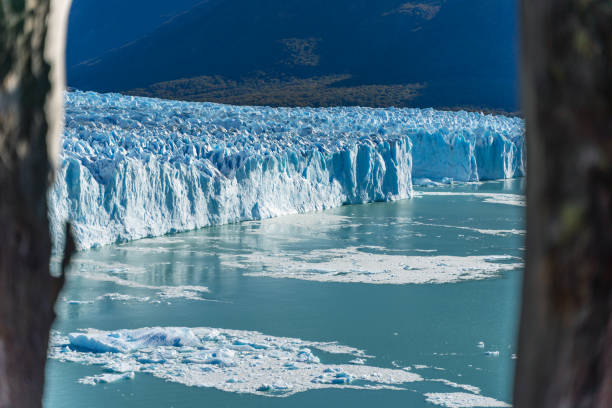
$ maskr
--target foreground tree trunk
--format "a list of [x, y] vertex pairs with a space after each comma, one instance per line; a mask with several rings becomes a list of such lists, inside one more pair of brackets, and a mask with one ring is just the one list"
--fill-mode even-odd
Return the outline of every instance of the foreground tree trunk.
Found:
[[523, 92], [528, 144], [527, 231], [527, 254], [514, 400], [517, 408], [588, 407], [612, 407], [612, 5], [609, 1], [581, 0], [522, 0], [523, 42]]
[[64, 31], [68, 3], [64, 1], [46, 0], [1, 0], [0, 5], [0, 407], [41, 407], [45, 366], [50, 328], [55, 316], [53, 308], [64, 279], [50, 276], [49, 268], [51, 244], [47, 213], [47, 190], [53, 175], [53, 163], [56, 158], [61, 120]]

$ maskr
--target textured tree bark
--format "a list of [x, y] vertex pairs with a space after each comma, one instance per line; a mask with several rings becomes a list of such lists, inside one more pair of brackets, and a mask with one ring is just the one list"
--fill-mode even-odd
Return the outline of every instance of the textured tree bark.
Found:
[[41, 407], [45, 366], [50, 328], [55, 316], [53, 308], [64, 279], [52, 277], [49, 270], [51, 243], [47, 214], [47, 189], [52, 178], [61, 121], [64, 30], [68, 3], [62, 0], [0, 0], [0, 407]]
[[608, 1], [582, 0], [522, 0], [523, 94], [527, 128], [528, 166], [527, 201], [527, 253], [514, 399], [517, 408], [576, 407], [612, 407], [612, 3]]

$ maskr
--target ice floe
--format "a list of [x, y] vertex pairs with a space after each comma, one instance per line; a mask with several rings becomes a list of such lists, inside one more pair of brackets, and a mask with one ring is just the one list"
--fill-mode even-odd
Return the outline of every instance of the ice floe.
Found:
[[483, 229], [479, 228], [462, 226], [452, 225], [436, 224], [413, 221], [412, 224], [417, 225], [433, 227], [442, 228], [456, 229], [476, 232], [480, 234], [498, 236], [524, 235], [526, 231], [522, 229]]
[[[107, 372], [100, 376], [85, 377], [80, 381], [87, 384], [114, 381], [140, 373], [146, 373], [169, 381], [191, 386], [211, 387], [230, 392], [259, 394], [270, 396], [284, 396], [313, 389], [346, 387], [360, 389], [394, 389], [395, 386], [423, 380], [421, 376], [401, 370], [369, 366], [364, 363], [369, 358], [364, 351], [335, 343], [303, 341], [299, 339], [269, 336], [253, 331], [228, 330], [208, 328], [186, 328], [159, 327], [128, 330], [106, 331], [89, 329], [63, 336], [58, 333], [53, 333], [50, 351], [50, 358], [88, 365], [102, 366]], [[328, 364], [322, 363], [317, 351], [321, 352], [342, 355], [348, 360], [360, 359], [360, 363]]]
[[131, 294], [119, 293], [109, 293], [101, 295], [93, 299], [78, 301], [80, 303], [91, 303], [95, 301], [106, 300], [150, 302], [156, 303], [173, 299], [183, 299], [203, 301], [211, 301], [204, 296], [211, 291], [206, 287], [197, 285], [156, 285], [146, 282], [147, 268], [142, 265], [137, 265], [115, 262], [106, 263], [77, 256], [72, 262], [71, 269], [69, 275], [71, 279], [80, 278], [96, 282], [106, 282], [114, 284], [119, 287], [148, 290], [153, 292], [152, 296], [135, 296]]
[[93, 281], [110, 282], [117, 285], [140, 289], [146, 289], [155, 291], [158, 298], [163, 300], [180, 298], [194, 300], [209, 300], [203, 297], [203, 294], [209, 293], [209, 288], [202, 286], [185, 285], [179, 286], [171, 286], [163, 285], [159, 286], [142, 283], [132, 280], [124, 279], [120, 277], [102, 273], [93, 273], [82, 272], [77, 275], [79, 276]]
[[420, 196], [455, 196], [474, 197], [479, 198], [488, 203], [501, 204], [519, 206], [526, 206], [525, 196], [519, 194], [501, 193], [468, 192], [442, 191], [420, 191], [415, 195]]
[[[51, 335], [49, 357], [56, 360], [103, 368], [104, 373], [83, 377], [78, 381], [83, 384], [93, 385], [131, 379], [140, 374], [148, 374], [165, 380], [190, 386], [214, 388], [228, 392], [247, 393], [271, 397], [284, 397], [309, 390], [329, 388], [408, 390], [412, 383], [421, 382], [440, 383], [448, 387], [465, 390], [470, 393], [424, 394], [429, 402], [450, 407], [484, 406], [503, 407], [508, 405], [476, 405], [480, 403], [505, 404], [490, 398], [482, 397], [478, 387], [437, 378], [428, 379], [407, 369], [377, 367], [369, 364], [374, 357], [359, 349], [332, 342], [314, 342], [293, 338], [272, 336], [253, 331], [210, 328], [153, 327], [137, 329], [108, 331], [87, 329], [65, 335], [55, 331]], [[325, 353], [337, 355], [333, 360], [344, 359], [346, 363], [325, 363]], [[421, 365], [414, 365], [417, 370], [429, 367]]]
[[446, 283], [489, 278], [503, 271], [519, 269], [524, 265], [519, 258], [507, 255], [473, 256], [450, 256], [446, 255], [434, 256], [405, 256], [371, 252], [372, 247], [349, 247], [340, 249], [314, 250], [303, 254], [256, 252], [241, 255], [221, 256], [224, 266], [245, 269], [244, 275], [251, 276], [277, 278], [286, 278], [324, 282], [332, 282], [380, 284], [407, 284]]
[[93, 385], [117, 382], [121, 380], [132, 379], [134, 378], [134, 372], [127, 372], [125, 373], [107, 373], [93, 376], [89, 376], [79, 379], [80, 383], [89, 385]]
[[493, 398], [475, 394], [458, 392], [459, 393], [429, 393], [425, 394], [427, 402], [432, 404], [449, 408], [466, 408], [489, 407], [511, 407], [511, 405]]

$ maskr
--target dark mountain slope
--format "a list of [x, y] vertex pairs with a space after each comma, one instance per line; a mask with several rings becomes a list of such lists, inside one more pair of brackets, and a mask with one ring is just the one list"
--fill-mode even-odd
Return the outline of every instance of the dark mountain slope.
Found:
[[153, 31], [163, 23], [193, 7], [202, 0], [73, 0], [70, 12], [67, 47], [67, 68], [100, 55], [105, 52], [139, 39]]
[[[425, 0], [411, 3], [404, 0], [210, 0], [195, 7], [141, 39], [70, 70], [69, 84], [78, 88], [104, 91], [131, 90], [137, 94], [230, 102], [268, 104], [290, 104], [300, 88], [307, 104], [318, 105], [351, 104], [387, 105], [479, 106], [516, 110], [514, 90], [516, 86], [516, 19], [513, 0]], [[313, 86], [308, 89], [286, 85], [305, 82]], [[175, 93], [172, 89], [187, 88], [192, 92]], [[317, 101], [317, 94], [326, 95], [325, 100]], [[372, 91], [376, 94], [377, 103], [372, 103]], [[183, 78], [192, 78], [187, 82], [175, 82]], [[222, 92], [214, 78], [220, 78]]]

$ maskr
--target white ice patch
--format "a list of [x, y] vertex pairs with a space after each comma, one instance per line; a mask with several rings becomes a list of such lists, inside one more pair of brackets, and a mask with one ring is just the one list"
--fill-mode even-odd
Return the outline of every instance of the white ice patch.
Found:
[[269, 396], [284, 396], [313, 389], [332, 388], [379, 389], [396, 389], [399, 385], [424, 380], [420, 375], [401, 370], [375, 367], [363, 364], [323, 364], [315, 350], [344, 356], [348, 359], [364, 360], [371, 357], [361, 350], [335, 343], [303, 341], [299, 339], [269, 336], [257, 332], [206, 328], [158, 328], [106, 331], [90, 329], [64, 336], [53, 333], [49, 358], [88, 365], [101, 366], [108, 372], [102, 375], [83, 378], [81, 382], [88, 384], [114, 381], [138, 373], [147, 373], [165, 380], [191, 386], [209, 387], [231, 392], [259, 394]]
[[224, 265], [228, 267], [247, 269], [244, 275], [249, 276], [296, 279], [323, 282], [331, 282], [381, 284], [407, 284], [446, 283], [489, 278], [503, 271], [519, 269], [524, 265], [518, 258], [506, 255], [474, 256], [412, 256], [392, 255], [367, 252], [361, 247], [350, 247], [341, 249], [316, 250], [300, 255], [255, 252], [250, 254], [231, 256], [223, 255], [221, 259]]
[[130, 295], [118, 293], [108, 293], [97, 297], [96, 300], [100, 301], [101, 300], [115, 301], [126, 302], [132, 301], [137, 302], [147, 302], [152, 299], [149, 297], [138, 297]]
[[444, 379], [432, 379], [428, 381], [439, 382], [454, 388], [459, 388], [470, 392], [476, 394], [480, 394], [481, 391], [479, 387], [474, 386], [465, 384], [461, 384], [451, 381]]
[[417, 225], [435, 227], [442, 228], [457, 229], [461, 230], [472, 231], [485, 235], [501, 236], [524, 235], [527, 231], [520, 229], [482, 229], [471, 227], [460, 226], [452, 225], [438, 224], [426, 223], [414, 221], [412, 224]]
[[417, 196], [455, 196], [474, 197], [479, 198], [488, 203], [503, 204], [517, 206], [526, 206], [525, 196], [519, 194], [499, 193], [490, 193], [468, 192], [428, 191], [420, 191], [414, 195]]
[[82, 300], [68, 299], [65, 297], [62, 299], [67, 303], [73, 305], [91, 304], [94, 303], [93, 301], [89, 300]]
[[194, 286], [190, 285], [178, 286], [168, 286], [164, 285], [160, 286], [146, 284], [131, 280], [125, 279], [115, 276], [102, 273], [86, 273], [82, 272], [77, 275], [90, 280], [105, 282], [111, 282], [117, 285], [140, 289], [146, 289], [155, 291], [158, 298], [164, 300], [182, 298], [180, 299], [199, 300], [209, 300], [203, 297], [203, 294], [209, 293], [209, 288], [202, 286]]
[[425, 394], [426, 398], [426, 401], [432, 404], [449, 408], [465, 408], [488, 407], [511, 407], [511, 405], [493, 398], [483, 396], [469, 393], [460, 393], [429, 393]]
[[[104, 263], [77, 257], [72, 263], [70, 274], [70, 278], [78, 277], [93, 281], [113, 283], [118, 286], [137, 289], [149, 290], [154, 292], [154, 296], [135, 296], [118, 293], [111, 293], [99, 296], [95, 300], [107, 300], [151, 302], [156, 303], [173, 299], [183, 299], [205, 301], [211, 301], [203, 296], [211, 291], [205, 286], [187, 285], [179, 285], [175, 286], [167, 285], [154, 285], [138, 281], [146, 274], [147, 269], [142, 266], [135, 266], [114, 262], [106, 264]], [[93, 303], [94, 300], [87, 300], [80, 303]]]
[[93, 385], [117, 382], [121, 380], [132, 379], [134, 378], [134, 372], [128, 372], [126, 373], [107, 373], [93, 376], [89, 376], [79, 379], [80, 383], [89, 385]]

